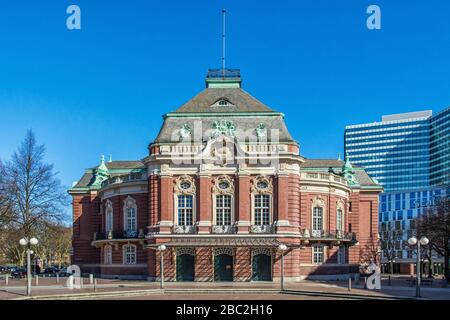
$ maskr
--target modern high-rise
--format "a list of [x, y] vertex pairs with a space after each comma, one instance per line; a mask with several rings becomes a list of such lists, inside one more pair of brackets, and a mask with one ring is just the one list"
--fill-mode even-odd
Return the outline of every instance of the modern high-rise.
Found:
[[[407, 246], [407, 239], [412, 235], [414, 227], [414, 219], [421, 215], [443, 195], [443, 184], [448, 183], [450, 178], [450, 107], [433, 116], [432, 111], [423, 111], [384, 116], [381, 122], [377, 122], [346, 126], [345, 133], [345, 151], [352, 163], [364, 167], [368, 174], [382, 185], [385, 193], [380, 194], [380, 205], [379, 216], [382, 245], [389, 247], [383, 250], [383, 262], [394, 262], [396, 271], [408, 271], [415, 258], [413, 251]], [[438, 270], [440, 266], [437, 262], [434, 266]]]

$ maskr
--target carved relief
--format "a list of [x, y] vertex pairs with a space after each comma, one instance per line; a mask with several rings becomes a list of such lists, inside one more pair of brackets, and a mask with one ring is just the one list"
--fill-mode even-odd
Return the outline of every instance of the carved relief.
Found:
[[251, 189], [252, 193], [265, 194], [272, 194], [273, 192], [273, 187], [271, 179], [265, 176], [257, 176], [256, 178], [252, 179], [252, 184]]
[[319, 196], [314, 197], [312, 200], [312, 208], [316, 207], [320, 207], [325, 208], [326, 204], [324, 199], [319, 195]]
[[234, 183], [232, 178], [226, 175], [223, 175], [218, 177], [214, 180], [213, 194], [223, 194], [234, 195]]
[[195, 181], [192, 177], [187, 175], [185, 175], [178, 177], [175, 182], [174, 191], [175, 195], [195, 195], [196, 191]]

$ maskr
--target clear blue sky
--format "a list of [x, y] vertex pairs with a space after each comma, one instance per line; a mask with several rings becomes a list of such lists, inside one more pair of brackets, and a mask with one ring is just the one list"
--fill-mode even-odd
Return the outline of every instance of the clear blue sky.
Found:
[[[175, 109], [203, 89], [207, 69], [220, 67], [221, 7], [228, 9], [228, 66], [242, 69], [243, 88], [268, 105], [286, 114], [286, 121], [292, 135], [300, 142], [302, 156], [334, 159], [343, 148], [344, 125], [377, 120], [384, 114], [431, 109], [437, 112], [450, 104], [450, 4], [448, 0], [408, 1], [319, 0], [300, 1], [250, 0], [242, 1], [212, 0], [154, 1], [58, 0], [16, 0], [0, 3], [0, 158], [9, 158], [30, 127], [34, 130], [39, 141], [47, 146], [47, 161], [54, 163], [63, 183], [68, 186], [80, 177], [84, 169], [97, 164], [101, 154], [112, 154], [115, 160], [139, 159], [147, 155], [147, 146], [155, 137], [162, 123], [162, 114]], [[382, 31], [369, 31], [366, 27], [366, 8], [371, 4], [378, 4], [382, 10]], [[71, 4], [80, 5], [82, 12], [82, 31], [66, 30], [66, 7]]]

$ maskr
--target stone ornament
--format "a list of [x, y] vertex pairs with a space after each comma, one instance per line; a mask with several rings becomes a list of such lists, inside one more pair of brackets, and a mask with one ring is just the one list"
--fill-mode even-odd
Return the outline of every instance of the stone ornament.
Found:
[[212, 233], [217, 234], [227, 234], [234, 233], [235, 229], [235, 226], [231, 225], [217, 225], [212, 227]]
[[180, 136], [180, 140], [183, 140], [190, 137], [192, 133], [192, 128], [188, 125], [190, 124], [183, 124], [179, 132]]
[[234, 137], [236, 128], [233, 122], [228, 120], [218, 120], [213, 123], [213, 131], [211, 135], [211, 138], [217, 138], [220, 134], [225, 135], [230, 137]]
[[179, 256], [187, 254], [188, 255], [195, 256], [195, 248], [176, 248], [175, 252], [177, 257], [178, 256]]
[[259, 138], [266, 137], [267, 135], [267, 129], [265, 124], [261, 123], [255, 128], [255, 129], [256, 136]]
[[225, 255], [234, 256], [234, 250], [231, 248], [215, 248], [214, 251], [214, 255], [216, 256], [220, 255], [225, 254]]
[[213, 192], [216, 194], [226, 194], [233, 195], [234, 193], [234, 186], [233, 179], [226, 175], [222, 175], [215, 179], [214, 184]]
[[269, 195], [273, 193], [273, 187], [272, 182], [270, 178], [265, 176], [257, 176], [256, 178], [252, 180], [252, 185], [251, 187], [252, 193], [265, 194], [269, 194]]
[[174, 193], [180, 195], [195, 195], [196, 191], [195, 181], [192, 177], [187, 175], [183, 175], [183, 176], [178, 177], [175, 182]]

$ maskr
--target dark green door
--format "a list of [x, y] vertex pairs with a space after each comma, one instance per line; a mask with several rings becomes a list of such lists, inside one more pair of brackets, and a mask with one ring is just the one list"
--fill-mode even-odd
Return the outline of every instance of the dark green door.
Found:
[[194, 281], [195, 276], [194, 265], [194, 256], [188, 254], [185, 254], [177, 256], [176, 263], [176, 280], [181, 282], [186, 281]]
[[214, 257], [214, 281], [233, 281], [233, 257], [229, 255], [225, 254], [221, 254]]
[[269, 255], [263, 254], [260, 254], [253, 256], [252, 268], [253, 270], [252, 277], [252, 281], [271, 281], [272, 279], [271, 273], [272, 267], [272, 263], [271, 258]]

